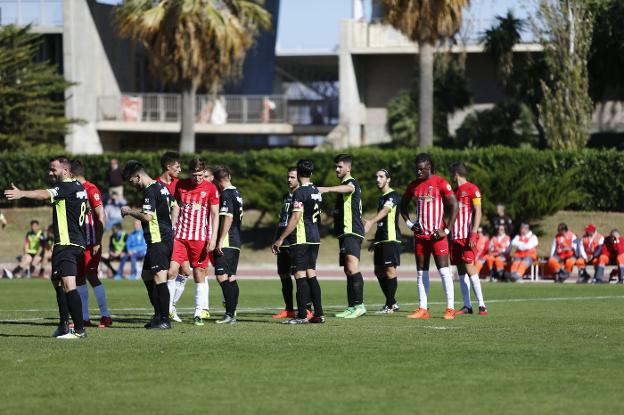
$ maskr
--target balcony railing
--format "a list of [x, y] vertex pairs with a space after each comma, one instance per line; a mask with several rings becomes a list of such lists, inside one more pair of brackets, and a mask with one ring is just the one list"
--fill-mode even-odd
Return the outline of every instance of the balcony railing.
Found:
[[19, 26], [24, 26], [30, 24], [34, 26], [59, 27], [63, 27], [63, 0], [0, 0], [0, 26], [13, 24]]

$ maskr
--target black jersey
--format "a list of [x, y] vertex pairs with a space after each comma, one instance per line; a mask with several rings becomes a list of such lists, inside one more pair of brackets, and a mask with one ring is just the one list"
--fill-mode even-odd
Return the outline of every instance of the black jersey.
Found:
[[[231, 226], [225, 237], [222, 247], [240, 249], [241, 245], [241, 225], [243, 213], [243, 199], [240, 193], [236, 187], [232, 186], [222, 190], [220, 201], [220, 215], [225, 216], [231, 216], [233, 219]], [[220, 220], [219, 229], [219, 236], [223, 225], [223, 220]]]
[[354, 190], [348, 194], [338, 193], [336, 201], [336, 215], [334, 219], [334, 233], [336, 237], [350, 234], [364, 238], [364, 228], [362, 220], [361, 188], [354, 178], [348, 176], [342, 181], [341, 185], [350, 185]]
[[148, 245], [161, 242], [171, 242], [173, 238], [172, 224], [170, 214], [170, 210], [172, 203], [172, 198], [166, 186], [160, 182], [155, 181], [144, 189], [144, 201], [142, 209], [143, 213], [149, 214], [153, 217], [150, 222], [142, 222], [145, 240]]
[[55, 245], [73, 245], [85, 248], [86, 242], [83, 227], [88, 208], [87, 194], [82, 184], [75, 180], [68, 180], [55, 183], [53, 188], [47, 189], [50, 194], [53, 205], [53, 224]]
[[397, 192], [392, 189], [380, 196], [377, 211], [377, 212], [381, 211], [384, 207], [391, 209], [382, 220], [378, 222], [375, 237], [375, 243], [388, 242], [399, 242], [400, 231], [399, 222], [398, 207], [400, 203], [401, 197]]
[[[279, 216], [279, 220], [276, 233], [275, 240], [279, 237], [287, 226], [290, 216], [290, 211], [293, 199], [293, 194], [289, 192], [283, 195], [282, 201], [282, 205], [281, 210]], [[283, 247], [289, 246], [285, 243]]]
[[308, 244], [320, 244], [319, 219], [320, 221], [320, 206], [322, 202], [322, 195], [312, 183], [308, 183], [299, 187], [293, 194], [293, 199], [290, 211], [290, 215], [294, 212], [303, 212], [294, 231], [289, 236], [286, 241], [289, 245]]

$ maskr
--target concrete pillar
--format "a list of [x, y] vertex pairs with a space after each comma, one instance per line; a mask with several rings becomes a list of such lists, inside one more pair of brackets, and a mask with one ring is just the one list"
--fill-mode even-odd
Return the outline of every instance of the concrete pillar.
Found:
[[360, 146], [362, 139], [361, 135], [362, 123], [362, 105], [358, 87], [358, 82], [356, 69], [351, 51], [354, 21], [349, 20], [345, 20], [341, 22], [341, 35], [339, 59], [339, 82], [340, 86], [339, 99], [339, 109], [341, 130], [343, 133], [340, 138], [335, 137], [336, 141], [332, 144], [336, 147], [341, 148], [356, 146]]

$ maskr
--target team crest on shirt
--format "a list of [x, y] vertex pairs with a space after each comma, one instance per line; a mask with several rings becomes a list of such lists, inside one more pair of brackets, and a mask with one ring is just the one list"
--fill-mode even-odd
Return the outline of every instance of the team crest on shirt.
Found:
[[475, 192], [475, 197], [478, 198], [482, 197], [481, 196], [480, 192], [478, 191]]
[[466, 197], [467, 193], [464, 191], [462, 191], [461, 196], [462, 197]]
[[204, 191], [203, 190], [200, 194], [201, 198], [207, 197], [206, 196], [206, 192]]
[[101, 200], [100, 199], [99, 193], [98, 195], [97, 192], [94, 196], [94, 199], [97, 201]]

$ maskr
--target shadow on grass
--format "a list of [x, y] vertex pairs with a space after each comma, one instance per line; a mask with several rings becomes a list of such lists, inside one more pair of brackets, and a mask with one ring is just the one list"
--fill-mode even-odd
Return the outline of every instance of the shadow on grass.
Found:
[[38, 335], [26, 334], [8, 334], [0, 333], [0, 338], [4, 337], [11, 338], [9, 337], [28, 338], [48, 338], [53, 339], [53, 337], [49, 336]]

